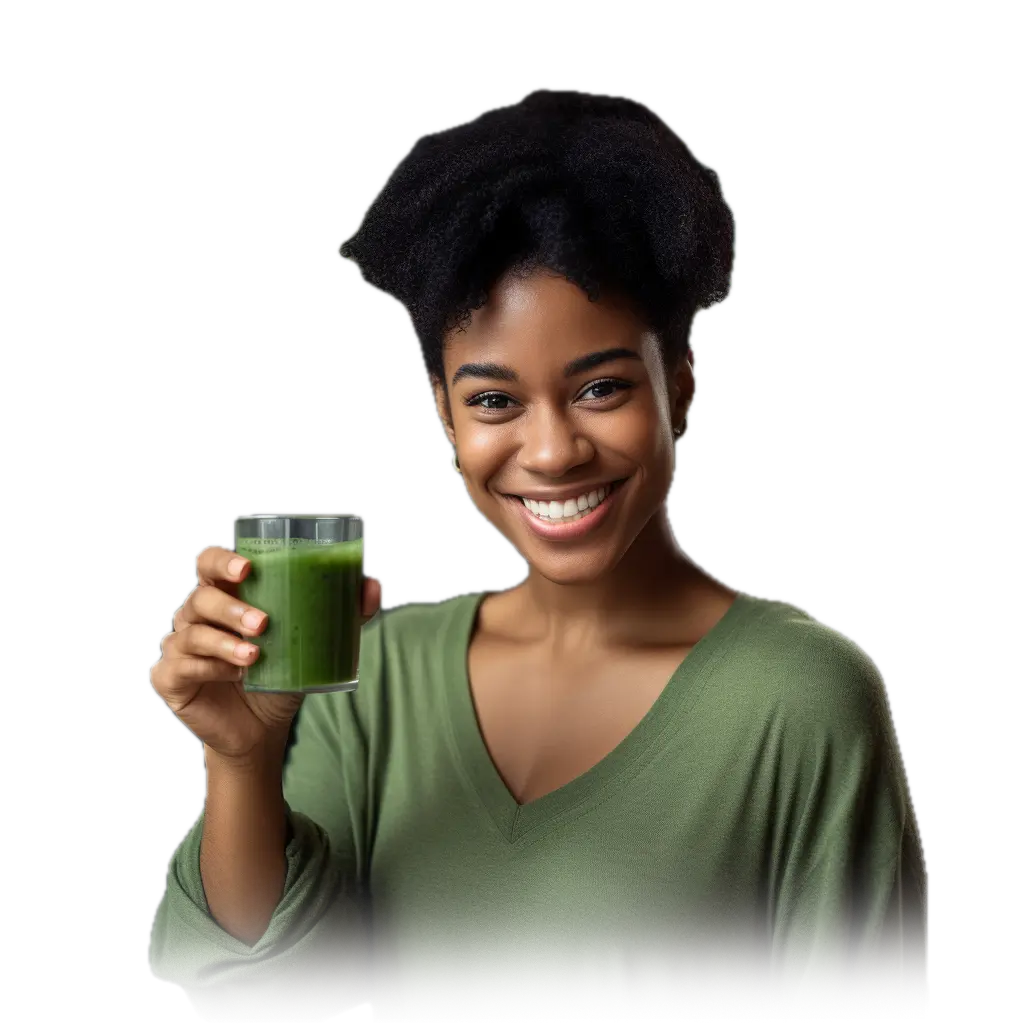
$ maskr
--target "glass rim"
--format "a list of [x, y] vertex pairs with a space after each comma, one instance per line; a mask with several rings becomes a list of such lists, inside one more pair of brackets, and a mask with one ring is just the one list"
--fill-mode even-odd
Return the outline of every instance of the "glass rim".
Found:
[[326, 512], [322, 514], [311, 514], [301, 513], [297, 515], [291, 515], [286, 512], [277, 512], [264, 515], [238, 515], [232, 517], [231, 522], [237, 522], [241, 519], [360, 519], [364, 518], [356, 512]]

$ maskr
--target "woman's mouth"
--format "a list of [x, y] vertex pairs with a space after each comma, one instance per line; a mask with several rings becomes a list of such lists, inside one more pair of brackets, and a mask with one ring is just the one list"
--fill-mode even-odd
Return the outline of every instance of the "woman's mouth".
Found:
[[517, 508], [535, 533], [547, 539], [556, 540], [574, 539], [595, 529], [607, 516], [625, 479], [621, 479], [564, 501], [541, 502], [515, 495], [504, 495]]

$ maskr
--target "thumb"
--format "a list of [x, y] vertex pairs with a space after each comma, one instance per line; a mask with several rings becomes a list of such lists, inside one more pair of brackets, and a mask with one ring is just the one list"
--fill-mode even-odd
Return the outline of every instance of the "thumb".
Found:
[[366, 626], [377, 613], [384, 602], [384, 582], [378, 577], [368, 577], [362, 583], [362, 625]]

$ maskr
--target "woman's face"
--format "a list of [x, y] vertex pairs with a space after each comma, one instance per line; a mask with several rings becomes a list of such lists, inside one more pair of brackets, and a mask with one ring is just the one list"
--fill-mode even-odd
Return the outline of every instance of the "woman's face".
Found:
[[[469, 328], [448, 336], [444, 357], [452, 420], [447, 422], [443, 391], [434, 388], [438, 409], [458, 456], [466, 487], [479, 509], [544, 577], [562, 584], [596, 580], [615, 566], [666, 499], [674, 469], [674, 426], [683, 426], [695, 384], [687, 360], [667, 378], [656, 337], [626, 304], [610, 298], [592, 304], [582, 290], [562, 277], [541, 271], [528, 277], [508, 275], [491, 290], [488, 304], [475, 311]], [[543, 502], [540, 517], [521, 501], [523, 496]], [[569, 524], [552, 517], [559, 512], [581, 517]], [[601, 489], [611, 487], [610, 496], [591, 508]]]

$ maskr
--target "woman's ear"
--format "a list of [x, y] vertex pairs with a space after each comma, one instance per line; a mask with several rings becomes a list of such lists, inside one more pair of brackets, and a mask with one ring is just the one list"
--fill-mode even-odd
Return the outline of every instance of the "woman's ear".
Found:
[[680, 359], [673, 377], [674, 389], [676, 396], [672, 412], [674, 426], [679, 427], [685, 423], [695, 390], [695, 380], [693, 372], [693, 361], [692, 352], [688, 351], [686, 355]]

